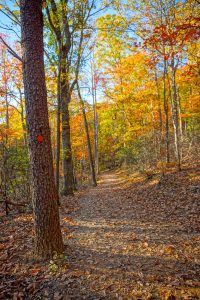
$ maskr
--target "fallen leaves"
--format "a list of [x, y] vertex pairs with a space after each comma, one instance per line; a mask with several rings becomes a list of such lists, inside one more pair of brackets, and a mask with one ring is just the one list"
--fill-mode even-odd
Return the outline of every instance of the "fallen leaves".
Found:
[[[199, 290], [200, 285], [199, 278], [200, 247], [199, 224], [199, 194], [190, 186], [198, 186], [199, 175], [198, 170], [192, 170], [192, 177], [190, 171], [168, 174], [158, 187], [157, 178], [147, 181], [140, 177], [134, 176], [132, 180], [125, 180], [120, 173], [107, 173], [102, 176], [100, 186], [74, 198], [64, 198], [61, 210], [61, 220], [63, 236], [66, 243], [66, 256], [59, 257], [55, 256], [51, 262], [42, 263], [33, 259], [33, 239], [32, 216], [23, 214], [1, 219], [0, 256], [0, 299], [26, 299], [61, 300], [66, 298], [73, 299], [116, 299], [120, 300], [133, 299], [169, 299], [200, 299]], [[75, 198], [75, 209], [73, 212], [73, 203]]]
[[168, 245], [165, 249], [165, 253], [170, 254], [174, 253], [175, 249], [176, 248], [172, 245]]
[[[104, 297], [115, 299], [116, 295], [125, 299], [165, 299], [158, 290], [163, 287], [165, 291], [170, 291], [166, 299], [172, 299], [178, 295], [179, 299], [189, 299], [186, 295], [191, 295], [192, 299], [198, 299], [196, 283], [199, 272], [197, 265], [197, 253], [199, 240], [197, 222], [191, 227], [191, 218], [188, 220], [188, 215], [197, 215], [198, 205], [195, 194], [190, 191], [187, 178], [188, 172], [168, 174], [158, 189], [157, 185], [158, 181], [154, 177], [154, 183], [135, 177], [131, 184], [124, 184], [124, 180], [120, 181], [119, 177], [112, 173], [106, 175], [102, 181], [100, 189], [93, 190], [82, 202], [82, 210], [73, 214], [77, 222], [74, 231], [74, 238], [70, 245], [75, 253], [78, 260], [75, 265], [91, 273], [87, 277], [83, 275], [80, 281], [87, 287], [96, 286], [96, 292], [104, 291]], [[112, 280], [111, 289], [107, 288], [107, 280], [101, 280], [106, 273]], [[183, 292], [181, 298], [176, 290], [181, 287]], [[184, 270], [191, 280], [181, 276]], [[96, 278], [93, 273], [98, 273]]]
[[38, 269], [31, 269], [30, 272], [31, 273], [34, 275], [36, 274], [36, 275], [42, 270]]

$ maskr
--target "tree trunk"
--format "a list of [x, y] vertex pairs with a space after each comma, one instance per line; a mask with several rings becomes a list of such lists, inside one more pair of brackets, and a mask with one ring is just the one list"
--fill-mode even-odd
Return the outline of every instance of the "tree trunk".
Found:
[[176, 69], [174, 65], [174, 59], [173, 59], [171, 64], [172, 70], [172, 88], [173, 92], [172, 103], [172, 114], [174, 129], [174, 137], [175, 143], [176, 155], [178, 163], [178, 168], [180, 172], [181, 169], [181, 163], [180, 144], [180, 139], [179, 126], [179, 122], [178, 103], [177, 95], [176, 78]]
[[43, 27], [42, 4], [42, 0], [21, 0], [20, 6], [21, 18], [22, 41], [23, 57], [23, 76], [25, 95], [26, 112], [28, 136], [28, 143], [30, 159], [30, 167], [32, 179], [32, 195], [34, 215], [35, 231], [35, 240], [36, 254], [44, 258], [50, 257], [55, 253], [59, 253], [63, 252], [63, 245], [60, 227], [58, 204], [58, 194], [55, 185], [53, 170], [53, 163], [48, 115], [47, 98], [44, 69], [43, 46]]
[[87, 143], [88, 153], [90, 168], [92, 183], [92, 184], [94, 187], [97, 186], [94, 163], [92, 155], [92, 149], [90, 139], [88, 126], [86, 114], [83, 100], [82, 99], [79, 87], [79, 86], [77, 83], [78, 89], [78, 93], [80, 101], [82, 113], [84, 124], [84, 125], [86, 136]]
[[[72, 59], [74, 54], [74, 50], [70, 51], [71, 47], [73, 43], [73, 36], [74, 32], [71, 32], [69, 23], [68, 14], [68, 3], [64, 1], [61, 5], [61, 16], [60, 14], [58, 18], [58, 12], [60, 9], [57, 9], [57, 3], [53, 0], [49, 0], [51, 9], [47, 5], [46, 9], [47, 15], [51, 28], [55, 35], [57, 42], [59, 46], [59, 54], [60, 88], [60, 98], [61, 120], [58, 112], [58, 124], [57, 128], [59, 128], [60, 120], [62, 125], [62, 143], [63, 157], [64, 181], [64, 187], [62, 193], [64, 195], [73, 195], [74, 184], [72, 152], [71, 149], [70, 129], [69, 108], [69, 104], [71, 96], [72, 91], [76, 80], [70, 85], [70, 80], [69, 76], [71, 65], [74, 60]], [[82, 51], [83, 33], [83, 27], [82, 27], [80, 36], [80, 40], [77, 52], [78, 56], [76, 64], [75, 77], [77, 80], [80, 66], [80, 60]], [[57, 148], [57, 161], [56, 182], [59, 186], [59, 171], [60, 151], [59, 146]], [[58, 131], [57, 134], [57, 141], [58, 145], [60, 139]], [[86, 16], [84, 13], [83, 17], [84, 22], [86, 21], [84, 18]], [[86, 6], [83, 5], [82, 9]]]
[[96, 178], [95, 173], [95, 169], [93, 160], [92, 155], [92, 150], [90, 140], [88, 126], [86, 114], [84, 106], [82, 108], [82, 112], [84, 123], [85, 130], [87, 142], [88, 152], [89, 161], [91, 174], [92, 184], [94, 187], [97, 186]]
[[5, 96], [6, 118], [6, 126], [5, 143], [6, 144], [2, 143], [3, 149], [3, 166], [2, 170], [3, 172], [2, 177], [4, 185], [4, 192], [5, 210], [7, 216], [8, 214], [8, 205], [7, 201], [8, 195], [8, 182], [9, 178], [8, 169], [8, 160], [9, 158], [8, 153], [9, 146], [8, 139], [9, 121], [9, 112], [8, 93], [8, 86], [6, 70], [6, 66], [5, 51], [3, 57], [4, 66], [3, 64], [4, 71], [3, 69], [4, 75], [4, 82]]
[[67, 93], [63, 95], [63, 98], [61, 95], [62, 109], [62, 138], [63, 156], [63, 160], [64, 178], [64, 182], [63, 195], [67, 196], [68, 195], [73, 195], [73, 189], [74, 185], [73, 176], [73, 163], [72, 156], [71, 143], [70, 126], [69, 105], [70, 99], [68, 99], [68, 91]]
[[161, 99], [159, 87], [157, 72], [156, 67], [155, 70], [155, 81], [157, 89], [158, 104], [158, 108], [159, 122], [160, 139], [160, 141], [161, 141], [163, 133], [163, 120], [162, 116], [161, 103]]
[[20, 99], [21, 115], [21, 120], [23, 131], [24, 146], [27, 146], [27, 140], [26, 127], [26, 123], [24, 113], [24, 106], [23, 102], [22, 93], [21, 89], [19, 87], [18, 91], [19, 89]]
[[164, 59], [164, 78], [163, 83], [164, 81], [163, 93], [164, 103], [165, 119], [165, 131], [166, 147], [166, 162], [168, 163], [170, 161], [169, 144], [169, 112], [168, 101], [166, 93], [166, 81], [167, 69], [166, 62]]
[[180, 96], [178, 92], [177, 95], [177, 105], [178, 111], [179, 121], [179, 125], [180, 141], [180, 157], [182, 161], [182, 154], [183, 156], [182, 152], [183, 148], [182, 149], [183, 141], [183, 123], [181, 115], [181, 105]]
[[98, 144], [98, 116], [96, 106], [96, 85], [94, 81], [94, 76], [92, 76], [92, 90], [93, 104], [94, 124], [94, 158], [95, 162], [96, 174], [99, 174], [99, 161]]
[[[6, 51], [5, 49], [2, 53], [3, 68], [3, 72], [4, 80], [3, 79], [5, 94], [5, 102], [6, 114], [5, 118], [6, 116], [6, 128], [8, 131], [9, 127], [9, 111], [8, 94], [8, 78], [6, 72], [6, 60], [5, 53], [6, 55], [5, 51]], [[7, 147], [8, 139], [8, 133], [6, 130], [6, 136], [5, 134], [6, 141], [6, 145]]]
[[61, 78], [60, 69], [60, 62], [59, 65], [58, 70], [57, 87], [57, 128], [56, 145], [56, 187], [59, 194], [60, 184], [60, 151], [61, 135], [60, 128], [61, 120], [60, 113], [61, 109], [60, 92], [60, 76]]

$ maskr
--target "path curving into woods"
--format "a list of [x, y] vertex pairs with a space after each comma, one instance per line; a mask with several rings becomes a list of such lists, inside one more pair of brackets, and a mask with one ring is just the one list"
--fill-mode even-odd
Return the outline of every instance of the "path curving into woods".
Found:
[[188, 216], [197, 204], [194, 199], [193, 204], [184, 202], [186, 194], [181, 193], [179, 181], [171, 187], [174, 177], [168, 179], [172, 190], [168, 190], [168, 185], [164, 183], [162, 188], [158, 188], [156, 181], [145, 181], [138, 177], [130, 184], [127, 178], [122, 177], [120, 173], [114, 172], [105, 172], [101, 177], [98, 187], [92, 188], [80, 198], [80, 208], [69, 216], [74, 221], [70, 222], [71, 238], [67, 240], [67, 252], [69, 257], [72, 280], [67, 283], [66, 295], [71, 299], [171, 299], [172, 295], [179, 297], [195, 297], [191, 299], [199, 299], [198, 277], [200, 270], [198, 264], [198, 246], [199, 238], [196, 228], [191, 229], [192, 224], [188, 224]]

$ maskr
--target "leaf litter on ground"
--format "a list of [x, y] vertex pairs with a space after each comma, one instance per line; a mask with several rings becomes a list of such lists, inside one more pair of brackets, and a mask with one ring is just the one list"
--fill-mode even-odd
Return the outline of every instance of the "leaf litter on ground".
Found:
[[200, 196], [198, 190], [200, 175], [200, 169], [196, 168], [186, 168], [180, 173], [170, 172], [161, 179], [159, 175], [147, 180], [140, 176], [127, 175], [121, 171], [104, 172], [101, 176], [99, 187], [79, 192], [73, 197], [64, 197], [60, 208], [63, 237], [66, 246], [65, 253], [62, 257], [55, 257], [49, 262], [36, 261], [33, 255], [33, 222], [31, 214], [20, 214], [14, 213], [7, 217], [1, 217], [0, 258], [0, 299], [52, 299], [56, 300], [67, 299], [188, 299], [200, 299], [200, 241], [199, 204]]

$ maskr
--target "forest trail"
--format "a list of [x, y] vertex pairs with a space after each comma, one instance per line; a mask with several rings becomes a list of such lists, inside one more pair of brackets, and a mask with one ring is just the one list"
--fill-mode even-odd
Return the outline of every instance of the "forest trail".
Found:
[[[67, 292], [69, 299], [167, 299], [171, 294], [176, 296], [185, 295], [192, 295], [195, 299], [199, 299], [198, 278], [199, 267], [197, 263], [198, 237], [194, 231], [189, 232], [187, 216], [184, 212], [184, 204], [180, 205], [179, 201], [174, 205], [174, 198], [178, 184], [171, 189], [171, 199], [164, 199], [163, 193], [169, 193], [165, 185], [165, 191], [158, 189], [154, 183], [143, 183], [137, 178], [132, 186], [117, 172], [105, 172], [101, 177], [100, 183], [97, 188], [92, 188], [80, 200], [81, 208], [71, 214], [72, 221], [70, 227], [73, 236], [66, 242], [69, 246], [68, 252], [70, 264], [74, 275], [77, 280], [73, 281], [68, 285]], [[190, 252], [193, 246], [193, 253]], [[159, 298], [150, 298], [155, 296]]]
[[65, 246], [65, 257], [60, 258], [54, 257], [52, 261], [42, 262], [33, 259], [33, 221], [31, 213], [16, 213], [0, 218], [1, 235], [0, 242], [0, 299], [51, 300], [80, 300], [84, 299], [99, 300], [126, 300], [153, 299], [157, 300], [200, 299], [200, 260], [199, 251], [200, 247], [199, 194], [193, 187], [199, 184], [200, 176], [200, 168], [191, 168], [179, 173], [173, 172], [167, 175], [162, 183], [158, 185], [159, 176], [149, 180], [134, 174], [127, 176], [122, 172], [104, 172], [100, 177], [98, 187], [78, 192], [72, 197], [66, 197], [60, 209], [61, 215], [61, 225]]

